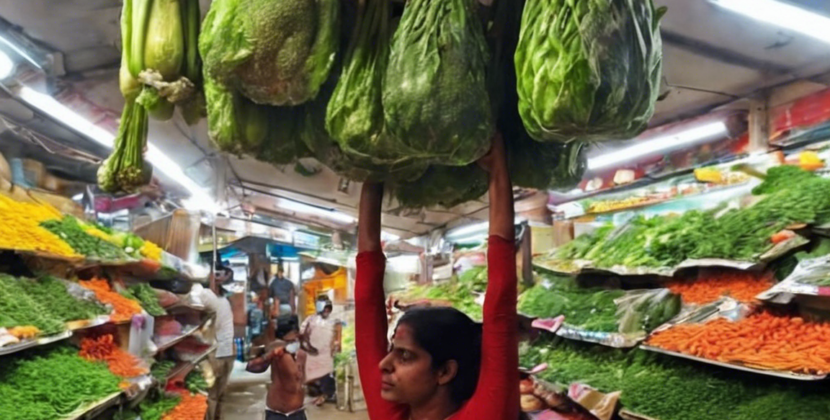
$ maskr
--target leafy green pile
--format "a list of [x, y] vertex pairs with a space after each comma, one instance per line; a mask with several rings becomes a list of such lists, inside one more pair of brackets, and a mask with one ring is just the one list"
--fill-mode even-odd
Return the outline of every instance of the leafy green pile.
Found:
[[514, 59], [518, 81], [519, 111], [529, 134], [538, 141], [595, 141], [632, 138], [644, 130], [654, 111], [654, 105], [659, 94], [662, 66], [662, 46], [659, 29], [659, 20], [665, 12], [665, 8], [655, 10], [652, 0], [604, 1], [580, 0], [528, 0], [524, 8], [520, 39]]
[[185, 387], [192, 393], [204, 392], [208, 390], [208, 386], [203, 374], [200, 370], [194, 369], [186, 376], [185, 381]]
[[[767, 192], [758, 202], [746, 208], [730, 210], [721, 215], [716, 214], [720, 209], [705, 212], [699, 211], [689, 211], [680, 216], [671, 215], [654, 217], [649, 219], [639, 216], [617, 229], [605, 227], [591, 235], [581, 237], [556, 251], [554, 257], [562, 260], [583, 259], [593, 261], [597, 267], [608, 268], [617, 265], [632, 267], [672, 267], [687, 259], [718, 258], [741, 261], [753, 261], [773, 247], [770, 236], [794, 224], [821, 224], [830, 219], [830, 180], [809, 174], [793, 175], [793, 169], [782, 171], [771, 171], [770, 177], [756, 189]], [[786, 176], [793, 181], [783, 181], [779, 176]]]
[[825, 417], [830, 409], [830, 401], [825, 397], [830, 389], [825, 383], [807, 383], [761, 376], [697, 364], [640, 350], [627, 351], [551, 338], [522, 349], [521, 366], [532, 366], [544, 362], [548, 363], [548, 369], [539, 375], [544, 379], [561, 384], [582, 383], [590, 385], [604, 392], [622, 391], [621, 402], [625, 409], [660, 420], [690, 420], [713, 419], [748, 420], [811, 420]]
[[22, 357], [5, 358], [0, 366], [0, 418], [7, 420], [52, 420], [64, 418], [80, 407], [97, 401], [111, 394], [120, 392], [118, 385], [121, 379], [110, 372], [105, 363], [87, 361], [80, 357], [76, 349], [66, 346], [61, 346], [50, 350], [26, 352]]
[[166, 315], [167, 313], [164, 308], [160, 305], [158, 296], [153, 288], [144, 283], [139, 283], [129, 287], [124, 293], [127, 297], [140, 302], [145, 311], [152, 316], [156, 317]]
[[17, 282], [30, 297], [48, 311], [50, 315], [64, 322], [92, 319], [100, 315], [110, 314], [108, 310], [97, 302], [87, 300], [77, 299], [69, 293], [66, 286], [62, 281], [50, 276], [45, 276], [38, 279], [22, 279]]
[[66, 216], [60, 220], [50, 220], [42, 222], [41, 226], [58, 236], [73, 248], [74, 251], [89, 258], [97, 259], [103, 261], [123, 261], [129, 259], [126, 253], [117, 246], [100, 238], [91, 235], [85, 232], [76, 218], [72, 216]]
[[163, 416], [177, 406], [182, 398], [175, 396], [169, 396], [165, 394], [160, 394], [153, 398], [147, 399], [139, 404], [139, 410], [142, 420], [161, 420]]
[[387, 128], [417, 158], [426, 159], [433, 163], [454, 166], [462, 166], [473, 163], [488, 151], [495, 124], [485, 78], [488, 56], [483, 27], [477, 13], [477, 2], [473, 0], [412, 0], [407, 3], [391, 44], [389, 61], [384, 78], [382, 102]]
[[483, 307], [476, 302], [476, 296], [486, 290], [487, 276], [486, 267], [475, 267], [465, 272], [458, 278], [446, 283], [427, 285], [417, 285], [410, 288], [402, 297], [409, 299], [418, 299], [441, 300], [449, 302], [451, 306], [468, 315], [474, 320], [479, 321], [483, 320]]
[[542, 275], [544, 282], [536, 285], [524, 292], [519, 299], [518, 310], [522, 313], [537, 317], [549, 318], [564, 315], [566, 324], [588, 331], [607, 332], [634, 333], [641, 331], [650, 331], [677, 315], [681, 307], [680, 296], [669, 293], [666, 289], [625, 291], [617, 289], [607, 289], [580, 287], [574, 278], [548, 275]]
[[162, 384], [166, 384], [167, 378], [170, 372], [176, 365], [175, 361], [166, 360], [160, 361], [154, 364], [151, 369], [151, 376], [157, 381]]
[[760, 195], [772, 193], [790, 188], [799, 183], [817, 177], [813, 173], [802, 169], [797, 166], [789, 165], [781, 165], [769, 169], [763, 182], [757, 186], [752, 191], [752, 195]]
[[422, 177], [414, 181], [398, 183], [392, 187], [398, 203], [404, 207], [413, 208], [439, 206], [450, 208], [468, 201], [480, 198], [487, 192], [489, 185], [487, 173], [476, 165], [476, 164], [460, 167], [444, 166], [431, 166]]
[[20, 326], [36, 326], [43, 335], [51, 335], [59, 333], [66, 329], [64, 322], [53, 314], [49, 308], [26, 293], [21, 281], [6, 275], [0, 275], [0, 327], [5, 328]]

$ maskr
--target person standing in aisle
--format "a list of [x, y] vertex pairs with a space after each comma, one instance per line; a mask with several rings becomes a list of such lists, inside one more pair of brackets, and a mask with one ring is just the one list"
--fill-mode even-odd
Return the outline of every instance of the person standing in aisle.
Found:
[[216, 336], [217, 349], [215, 353], [213, 367], [216, 380], [213, 388], [209, 391], [208, 402], [208, 420], [214, 420], [221, 418], [221, 401], [225, 393], [230, 375], [233, 369], [235, 357], [234, 344], [234, 332], [233, 315], [230, 302], [226, 297], [226, 292], [222, 285], [233, 281], [233, 272], [229, 267], [217, 266], [210, 282], [210, 287], [202, 290], [200, 297], [207, 311], [215, 314]]
[[283, 319], [296, 316], [296, 290], [294, 284], [285, 277], [283, 268], [280, 264], [277, 271], [277, 274], [269, 286], [270, 297], [274, 300], [272, 307], [272, 311], [271, 315], [273, 319]]
[[407, 311], [399, 321], [390, 345], [387, 340], [388, 327], [383, 286], [385, 259], [381, 245], [381, 212], [383, 193], [383, 185], [364, 183], [361, 195], [355, 296], [356, 312], [356, 348], [360, 377], [371, 420], [514, 420], [519, 418], [518, 329], [516, 308], [517, 282], [514, 236], [514, 214], [512, 188], [508, 174], [504, 142], [498, 134], [493, 140], [491, 152], [478, 162], [490, 174], [489, 189], [490, 204], [488, 254], [488, 282], [483, 314], [483, 326], [472, 321], [468, 316], [453, 308], [421, 308]]
[[333, 374], [334, 370], [334, 355], [340, 352], [341, 345], [340, 341], [341, 323], [337, 320], [330, 319], [333, 308], [332, 302], [327, 298], [317, 300], [316, 304], [317, 314], [308, 317], [303, 323], [300, 329], [302, 333], [302, 341], [309, 354], [306, 366], [306, 377], [309, 378], [309, 383], [316, 383], [319, 387], [321, 394], [314, 403], [319, 406], [333, 399], [336, 391], [336, 386]]
[[304, 405], [305, 364], [308, 355], [300, 349], [299, 332], [296, 325], [282, 320], [279, 324], [276, 332], [277, 340], [266, 348], [265, 354], [249, 362], [246, 369], [250, 372], [257, 373], [262, 373], [271, 367], [271, 384], [268, 390], [266, 402], [266, 420], [307, 420]]

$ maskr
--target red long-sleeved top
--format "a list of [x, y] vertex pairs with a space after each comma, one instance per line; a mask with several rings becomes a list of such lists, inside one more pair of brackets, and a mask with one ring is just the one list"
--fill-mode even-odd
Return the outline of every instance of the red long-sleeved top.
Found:
[[[517, 299], [517, 282], [514, 243], [497, 236], [490, 236], [488, 243], [488, 283], [483, 311], [482, 354], [479, 381], [473, 397], [448, 420], [515, 420], [519, 418], [518, 329], [516, 309]], [[388, 329], [383, 282], [385, 267], [385, 258], [382, 251], [360, 253], [357, 257], [357, 274], [355, 290], [356, 312], [356, 349], [360, 377], [371, 420], [408, 420], [408, 407], [383, 400], [381, 396], [381, 373], [379, 365], [388, 352], [387, 333]]]

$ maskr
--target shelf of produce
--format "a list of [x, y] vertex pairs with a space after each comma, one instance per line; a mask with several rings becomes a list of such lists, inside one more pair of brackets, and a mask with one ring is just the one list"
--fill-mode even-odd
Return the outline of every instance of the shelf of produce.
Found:
[[77, 321], [67, 322], [67, 328], [71, 331], [76, 331], [88, 329], [103, 325], [109, 323], [111, 320], [110, 316], [104, 315], [90, 320]]
[[644, 350], [695, 361], [712, 365], [758, 374], [796, 380], [803, 381], [819, 381], [827, 378], [828, 374], [817, 375], [788, 372], [760, 369], [750, 367], [734, 363], [726, 363], [682, 353], [667, 350], [644, 344], [639, 347]]
[[91, 419], [95, 418], [108, 408], [113, 406], [119, 403], [122, 392], [118, 392], [109, 395], [94, 403], [88, 405], [77, 410], [72, 414], [62, 420], [74, 420]]
[[73, 335], [72, 331], [67, 330], [59, 334], [26, 341], [17, 344], [6, 346], [0, 348], [0, 356], [14, 353], [34, 347], [46, 345], [67, 339]]
[[196, 333], [201, 328], [204, 323], [200, 324], [202, 325], [194, 326], [189, 329], [181, 335], [175, 337], [165, 341], [162, 343], [154, 343], [157, 348], [157, 353], [160, 353], [174, 346], [186, 338]]
[[172, 369], [168, 374], [166, 378], [167, 381], [179, 376], [185, 376], [191, 372], [196, 366], [207, 358], [213, 353], [217, 350], [217, 345], [213, 345], [203, 353], [196, 358], [192, 361], [184, 361]]

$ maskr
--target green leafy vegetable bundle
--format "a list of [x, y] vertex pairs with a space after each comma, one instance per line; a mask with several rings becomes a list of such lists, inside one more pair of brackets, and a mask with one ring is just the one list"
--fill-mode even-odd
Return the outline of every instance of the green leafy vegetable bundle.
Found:
[[519, 111], [529, 134], [536, 140], [546, 142], [596, 141], [633, 138], [644, 130], [654, 111], [654, 105], [659, 94], [662, 65], [662, 45], [659, 30], [659, 21], [666, 9], [655, 9], [652, 0], [528, 0], [524, 8], [519, 44], [514, 57], [518, 81]]
[[[400, 297], [407, 299], [417, 299], [440, 300], [449, 302], [451, 306], [468, 315], [474, 320], [479, 321], [483, 319], [483, 307], [476, 302], [476, 295], [483, 292], [480, 279], [475, 281], [473, 278], [465, 278], [445, 283], [428, 285], [418, 285], [411, 288]], [[486, 272], [483, 280], [486, 285]]]
[[96, 402], [109, 395], [120, 391], [119, 384], [121, 379], [110, 372], [105, 363], [88, 361], [79, 356], [77, 349], [65, 345], [45, 351], [31, 351], [20, 357], [5, 358], [0, 366], [0, 418], [7, 420], [52, 420], [65, 418], [71, 413], [81, 407]]
[[38, 328], [42, 335], [51, 335], [59, 333], [66, 329], [64, 322], [53, 314], [45, 304], [49, 302], [40, 302], [26, 293], [21, 281], [6, 275], [0, 275], [0, 327], [7, 328], [19, 326], [33, 326]]
[[92, 319], [100, 315], [110, 314], [108, 309], [93, 301], [77, 299], [68, 292], [66, 284], [60, 280], [49, 276], [36, 279], [21, 279], [17, 282], [27, 294], [56, 318], [64, 322]]
[[175, 396], [159, 395], [155, 398], [147, 399], [139, 404], [139, 409], [142, 420], [161, 420], [163, 416], [177, 406], [182, 398]]
[[168, 360], [163, 360], [165, 361], [160, 361], [154, 364], [151, 369], [151, 374], [158, 382], [162, 384], [166, 384], [167, 378], [171, 370], [175, 367], [176, 363], [172, 361]]
[[164, 308], [160, 305], [158, 296], [153, 288], [144, 283], [139, 283], [129, 287], [124, 293], [128, 295], [129, 298], [139, 301], [143, 309], [149, 314], [156, 317], [166, 315], [167, 313]]
[[84, 231], [77, 219], [72, 216], [66, 216], [60, 220], [50, 220], [41, 223], [41, 226], [58, 236], [74, 249], [78, 253], [87, 257], [105, 261], [121, 261], [129, 259], [127, 255], [122, 249], [115, 245], [100, 238], [91, 235]]
[[557, 339], [540, 341], [524, 348], [521, 357], [521, 366], [534, 366], [545, 361], [549, 368], [540, 374], [543, 379], [560, 384], [582, 383], [594, 387], [603, 392], [622, 391], [621, 402], [625, 409], [659, 420], [690, 420], [713, 419], [748, 420], [811, 420], [825, 417], [830, 405], [826, 396], [830, 388], [824, 383], [809, 383], [769, 377], [706, 366], [637, 349], [628, 351]]
[[472, 163], [489, 150], [491, 137], [494, 132], [494, 121], [485, 77], [488, 55], [483, 29], [477, 13], [477, 2], [470, 0], [414, 0], [407, 3], [399, 26], [394, 35], [383, 87], [383, 109], [388, 130], [409, 149], [404, 153], [414, 153], [414, 157], [445, 165], [460, 166]]

